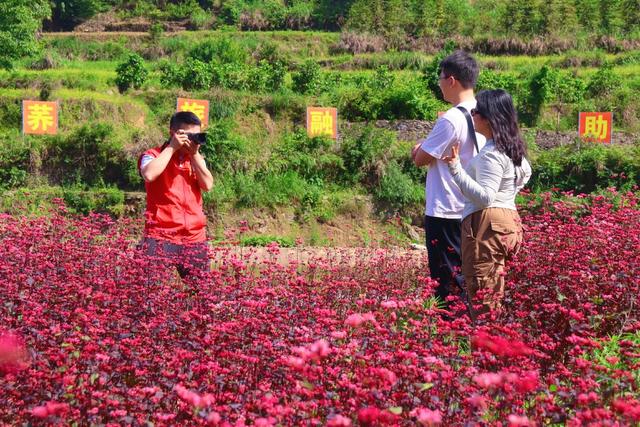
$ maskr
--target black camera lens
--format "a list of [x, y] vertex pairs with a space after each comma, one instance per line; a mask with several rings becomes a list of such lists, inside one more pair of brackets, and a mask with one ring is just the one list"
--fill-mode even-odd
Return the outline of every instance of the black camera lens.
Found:
[[189, 140], [199, 145], [202, 145], [206, 143], [206, 138], [207, 134], [205, 133], [187, 133]]

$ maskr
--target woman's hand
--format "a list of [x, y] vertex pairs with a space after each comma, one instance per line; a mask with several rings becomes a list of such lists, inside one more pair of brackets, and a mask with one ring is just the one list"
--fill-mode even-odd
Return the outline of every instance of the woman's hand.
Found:
[[451, 155], [449, 156], [443, 156], [442, 160], [450, 165], [452, 165], [459, 161], [459, 148], [458, 144], [456, 144], [452, 146], [451, 151]]

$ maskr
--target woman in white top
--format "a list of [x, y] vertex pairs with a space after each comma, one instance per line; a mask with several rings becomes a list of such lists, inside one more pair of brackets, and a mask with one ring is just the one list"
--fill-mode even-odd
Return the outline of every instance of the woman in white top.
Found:
[[518, 127], [517, 114], [511, 97], [505, 90], [484, 90], [477, 95], [477, 107], [471, 111], [476, 131], [484, 135], [487, 140], [486, 144], [464, 170], [460, 165], [457, 146], [453, 148], [451, 156], [446, 158], [452, 177], [466, 199], [463, 213], [461, 250], [462, 254], [462, 271], [472, 307], [472, 319], [482, 313], [500, 309], [504, 293], [504, 264], [519, 250], [523, 237], [521, 221], [516, 209], [515, 197], [531, 177], [531, 167], [525, 157], [526, 149]]

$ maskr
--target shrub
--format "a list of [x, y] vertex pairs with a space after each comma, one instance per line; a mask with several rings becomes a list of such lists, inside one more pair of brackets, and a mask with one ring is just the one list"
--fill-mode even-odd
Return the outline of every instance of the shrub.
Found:
[[116, 188], [105, 188], [85, 190], [81, 187], [75, 187], [63, 188], [63, 199], [70, 212], [85, 215], [93, 212], [98, 213], [107, 213], [118, 218], [124, 214], [124, 192]]
[[609, 147], [598, 144], [587, 144], [579, 147], [567, 145], [544, 151], [533, 161], [533, 173], [530, 184], [531, 188], [537, 191], [543, 191], [552, 188], [557, 188], [563, 191], [571, 191], [577, 193], [589, 193], [599, 189], [614, 187], [624, 190], [630, 190], [635, 186], [640, 186], [640, 150], [639, 146], [627, 147], [613, 146]]
[[527, 124], [534, 125], [539, 121], [544, 106], [554, 102], [559, 104], [574, 103], [582, 101], [584, 97], [585, 85], [581, 79], [573, 76], [566, 72], [554, 69], [545, 65], [536, 73], [531, 78], [529, 82], [529, 97], [526, 101], [523, 109], [525, 113], [523, 118]]
[[0, 69], [4, 68], [8, 69], [13, 67], [13, 62], [23, 57], [36, 54], [40, 49], [36, 36], [39, 29], [41, 29], [43, 19], [49, 17], [50, 13], [50, 7], [48, 2], [4, 1], [0, 3]]
[[289, 170], [294, 172], [299, 176], [309, 182], [320, 183], [335, 180], [343, 169], [343, 161], [339, 156], [332, 152], [333, 140], [325, 137], [315, 137], [311, 138], [307, 136], [306, 130], [300, 129], [294, 133], [286, 136], [280, 144], [275, 147], [274, 154], [270, 162], [270, 167], [283, 173]]
[[26, 184], [29, 169], [30, 159], [30, 149], [28, 145], [23, 142], [25, 140], [19, 138], [11, 139], [0, 138], [0, 188], [15, 188], [20, 187]]
[[390, 159], [391, 148], [395, 141], [395, 136], [393, 132], [379, 129], [372, 125], [366, 125], [366, 126], [355, 128], [344, 134], [340, 152], [344, 165], [343, 181], [347, 184], [352, 184], [361, 183], [370, 187], [374, 187], [378, 185], [384, 168]]
[[149, 37], [153, 43], [157, 43], [162, 37], [164, 33], [164, 27], [161, 23], [157, 22], [154, 22], [149, 28]]
[[167, 18], [174, 20], [178, 20], [190, 18], [195, 14], [203, 12], [196, 0], [184, 0], [174, 3], [170, 3], [166, 5], [165, 12]]
[[189, 16], [188, 23], [188, 29], [193, 30], [197, 30], [206, 29], [210, 24], [213, 18], [211, 14], [205, 11], [198, 7], [198, 8], [192, 11]]
[[222, 64], [228, 64], [245, 63], [248, 55], [244, 46], [233, 39], [229, 37], [221, 37], [223, 38], [209, 39], [204, 41], [196, 45], [189, 51], [188, 56], [206, 63], [216, 62]]
[[274, 244], [280, 247], [295, 247], [295, 239], [288, 237], [275, 236], [269, 235], [261, 235], [259, 236], [252, 236], [242, 237], [240, 240], [240, 246], [246, 246], [261, 247], [268, 246]]
[[80, 184], [92, 187], [101, 187], [107, 185], [118, 185], [122, 187], [130, 186], [128, 170], [134, 167], [134, 160], [127, 158], [121, 143], [117, 140], [112, 126], [104, 123], [99, 123], [92, 125], [84, 125], [69, 135], [52, 138], [47, 141], [46, 150], [43, 160], [43, 168], [53, 182], [68, 185]]
[[200, 60], [191, 58], [188, 58], [182, 66], [182, 71], [180, 75], [182, 78], [182, 87], [186, 90], [204, 90], [209, 88], [212, 83], [212, 74], [211, 67], [206, 63]]
[[118, 65], [116, 72], [117, 72], [116, 83], [120, 92], [124, 93], [131, 87], [138, 89], [146, 82], [148, 75], [148, 71], [145, 67], [143, 58], [132, 52], [125, 61]]
[[299, 93], [313, 93], [317, 91], [321, 83], [321, 76], [320, 67], [316, 61], [309, 59], [300, 65], [297, 72], [292, 75], [293, 90]]
[[233, 134], [233, 122], [229, 120], [222, 120], [211, 124], [207, 131], [207, 142], [200, 149], [207, 161], [208, 166], [211, 171], [217, 174], [227, 171], [231, 171], [232, 173], [239, 172], [238, 162], [242, 157], [245, 150], [245, 141], [240, 137]]
[[368, 87], [357, 88], [349, 86], [334, 93], [335, 103], [338, 107], [341, 117], [349, 121], [364, 121], [375, 120], [379, 118], [384, 102], [379, 91], [372, 90]]
[[167, 61], [160, 62], [159, 66], [160, 74], [161, 72], [160, 79], [161, 85], [166, 88], [181, 87], [183, 83], [184, 79], [184, 67], [180, 64], [175, 63], [174, 61]]
[[605, 97], [611, 95], [615, 89], [619, 86], [619, 78], [616, 77], [613, 71], [611, 63], [607, 63], [600, 67], [590, 80], [587, 90], [591, 97]]
[[374, 190], [374, 195], [378, 202], [382, 204], [392, 211], [401, 211], [407, 209], [414, 209], [416, 205], [420, 205], [424, 203], [424, 186], [413, 181], [411, 177], [404, 173], [395, 161], [388, 164], [383, 172], [378, 186]]

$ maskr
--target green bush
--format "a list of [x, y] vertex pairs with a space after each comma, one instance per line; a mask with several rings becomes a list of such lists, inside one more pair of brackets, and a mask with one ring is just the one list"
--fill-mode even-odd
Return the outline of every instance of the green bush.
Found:
[[557, 70], [545, 65], [537, 72], [532, 76], [529, 82], [529, 97], [523, 106], [524, 113], [522, 117], [526, 124], [533, 126], [537, 124], [541, 116], [544, 107], [551, 104], [570, 104], [580, 102], [584, 99], [585, 89], [586, 91], [585, 83], [578, 77], [576, 77], [565, 71]]
[[380, 180], [379, 186], [374, 189], [374, 195], [379, 203], [394, 211], [400, 211], [413, 208], [424, 203], [424, 187], [422, 183], [417, 183], [408, 175], [403, 173], [399, 165], [394, 161], [388, 164]]
[[381, 174], [381, 170], [389, 160], [395, 139], [394, 133], [383, 129], [379, 129], [372, 125], [368, 125], [361, 128], [356, 128], [346, 133], [343, 137], [340, 154], [343, 160], [344, 168], [344, 172], [342, 176], [342, 180], [346, 185], [359, 183], [369, 187], [373, 187], [378, 185]]
[[23, 138], [6, 138], [2, 137], [0, 140], [0, 188], [17, 188], [26, 184], [29, 169], [30, 159], [30, 148]]
[[184, 67], [180, 64], [168, 60], [160, 62], [159, 66], [160, 74], [160, 82], [162, 87], [166, 88], [181, 87], [185, 78], [184, 77]]
[[261, 235], [259, 236], [252, 236], [242, 237], [240, 240], [240, 246], [262, 247], [267, 246], [274, 243], [281, 247], [295, 247], [295, 241], [293, 238], [268, 235]]
[[148, 71], [145, 67], [143, 58], [137, 54], [133, 53], [132, 52], [124, 63], [119, 64], [116, 70], [117, 73], [116, 82], [119, 91], [122, 93], [126, 92], [131, 87], [138, 89], [146, 82], [148, 75]]
[[196, 0], [182, 0], [178, 2], [171, 2], [167, 4], [164, 10], [166, 17], [171, 20], [178, 20], [190, 18], [194, 13], [203, 12]]
[[332, 151], [334, 141], [325, 137], [308, 137], [305, 129], [301, 129], [296, 132], [286, 136], [282, 142], [274, 148], [274, 153], [270, 161], [270, 168], [281, 172], [292, 171], [308, 182], [317, 183], [328, 181], [334, 181], [342, 172], [344, 168], [342, 159]]
[[587, 87], [587, 90], [590, 96], [595, 97], [605, 97], [611, 95], [620, 84], [620, 80], [614, 74], [611, 63], [605, 63], [592, 77]]
[[588, 193], [601, 189], [615, 187], [621, 190], [629, 190], [636, 186], [640, 185], [640, 146], [605, 146], [601, 144], [587, 144], [579, 147], [567, 145], [541, 152], [533, 163], [533, 174], [529, 186], [535, 191], [544, 191], [554, 187], [564, 191], [572, 191], [576, 193]]
[[246, 62], [248, 54], [244, 46], [231, 38], [226, 37], [209, 39], [199, 43], [189, 51], [188, 56], [206, 63], [215, 62], [222, 64], [238, 64]]
[[209, 88], [212, 83], [212, 78], [211, 67], [206, 63], [200, 60], [191, 58], [188, 58], [182, 66], [182, 70], [178, 75], [182, 77], [181, 86], [186, 90], [204, 90]]
[[63, 200], [70, 213], [74, 213], [86, 215], [92, 212], [103, 213], [107, 213], [117, 217], [121, 216], [124, 212], [124, 192], [116, 188], [104, 188], [85, 190], [81, 187], [70, 187], [68, 188], [63, 188]]
[[319, 89], [321, 82], [321, 73], [319, 64], [313, 60], [310, 59], [301, 64], [297, 72], [292, 75], [293, 90], [299, 93], [315, 93]]
[[43, 159], [43, 168], [53, 182], [65, 185], [74, 185], [78, 184], [93, 187], [102, 187], [106, 185], [117, 185], [122, 188], [127, 188], [136, 184], [130, 180], [136, 175], [130, 173], [131, 169], [135, 168], [134, 160], [127, 157], [123, 149], [123, 145], [117, 138], [111, 125], [102, 123], [91, 125], [85, 125], [79, 128], [68, 136], [59, 136], [51, 138], [47, 141], [45, 155]]
[[14, 61], [26, 56], [30, 56], [39, 52], [40, 46], [36, 38], [38, 30], [41, 29], [43, 19], [49, 17], [51, 12], [49, 3], [44, 1], [35, 1], [16, 0], [12, 1], [4, 1], [0, 2], [0, 69], [5, 68], [12, 68]]
[[207, 131], [207, 143], [201, 147], [202, 154], [207, 160], [207, 164], [209, 168], [213, 173], [220, 174], [226, 171], [239, 172], [238, 163], [241, 159], [245, 150], [245, 141], [240, 137], [233, 133], [233, 123], [229, 120], [223, 120], [211, 124]]

